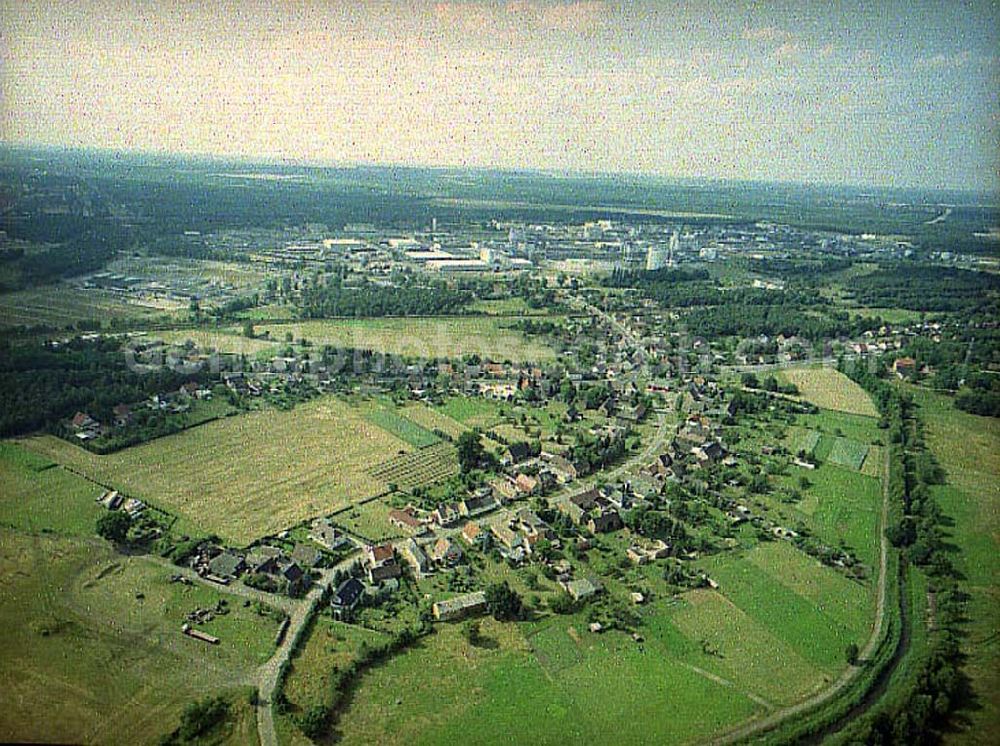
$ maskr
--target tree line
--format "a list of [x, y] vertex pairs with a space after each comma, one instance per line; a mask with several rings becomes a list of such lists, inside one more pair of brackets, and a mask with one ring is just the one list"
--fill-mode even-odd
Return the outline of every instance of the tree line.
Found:
[[938, 742], [952, 715], [968, 699], [968, 684], [962, 669], [964, 658], [960, 648], [966, 596], [960, 586], [960, 575], [953, 562], [953, 551], [946, 542], [944, 527], [947, 521], [930, 488], [944, 482], [944, 473], [926, 447], [912, 397], [860, 365], [842, 366], [841, 370], [871, 393], [881, 414], [880, 426], [888, 431], [890, 447], [889, 498], [900, 518], [886, 529], [887, 539], [900, 551], [902, 560], [919, 568], [927, 575], [929, 588], [936, 598], [935, 622], [938, 632], [930, 636], [925, 657], [916, 663], [916, 675], [906, 678], [899, 697], [887, 703], [881, 703], [861, 727], [859, 741], [869, 744], [926, 744]]

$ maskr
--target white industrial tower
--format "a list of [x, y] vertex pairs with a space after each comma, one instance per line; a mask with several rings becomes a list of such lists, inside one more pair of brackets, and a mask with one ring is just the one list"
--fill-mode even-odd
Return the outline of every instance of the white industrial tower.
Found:
[[663, 268], [667, 263], [667, 249], [663, 244], [657, 243], [652, 243], [647, 247], [646, 264], [646, 271], [654, 271]]

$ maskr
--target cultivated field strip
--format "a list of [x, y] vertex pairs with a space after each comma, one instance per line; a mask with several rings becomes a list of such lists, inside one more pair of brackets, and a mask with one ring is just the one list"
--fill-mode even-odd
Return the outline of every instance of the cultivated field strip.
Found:
[[382, 483], [395, 485], [400, 489], [407, 490], [431, 484], [453, 476], [459, 472], [455, 449], [450, 443], [442, 442], [437, 444], [408, 453], [399, 455], [381, 463], [369, 470], [372, 477]]
[[361, 417], [351, 406], [330, 397], [302, 404], [291, 412], [258, 412], [232, 417], [105, 456], [97, 456], [69, 443], [49, 436], [24, 441], [32, 449], [83, 474], [184, 517], [201, 530], [213, 532], [238, 545], [288, 527], [308, 518], [384, 492], [388, 484], [368, 473], [368, 465], [380, 454], [406, 452], [410, 446]]

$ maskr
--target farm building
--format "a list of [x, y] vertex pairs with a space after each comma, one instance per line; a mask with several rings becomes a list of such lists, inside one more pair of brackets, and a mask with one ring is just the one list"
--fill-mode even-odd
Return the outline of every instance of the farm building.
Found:
[[434, 618], [439, 621], [449, 621], [463, 618], [470, 615], [484, 613], [487, 606], [485, 592], [477, 591], [446, 600], [435, 602], [432, 607]]
[[595, 595], [600, 589], [595, 583], [585, 577], [564, 582], [563, 586], [567, 593], [575, 600], [581, 600]]
[[210, 575], [227, 582], [233, 579], [238, 575], [247, 567], [243, 557], [237, 554], [225, 550], [210, 561], [208, 567]]

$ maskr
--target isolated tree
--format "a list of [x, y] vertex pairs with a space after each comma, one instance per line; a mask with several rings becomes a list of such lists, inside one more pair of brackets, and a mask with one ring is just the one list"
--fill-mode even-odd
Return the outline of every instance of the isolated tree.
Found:
[[478, 433], [474, 431], [468, 431], [461, 434], [457, 441], [457, 454], [460, 466], [463, 473], [467, 473], [479, 467], [483, 460], [485, 454], [485, 450], [480, 442], [480, 438]]
[[486, 591], [487, 606], [493, 617], [499, 621], [511, 621], [523, 619], [524, 614], [523, 601], [519, 595], [511, 588], [507, 582], [503, 581], [489, 586]]
[[244, 322], [243, 329], [243, 336], [247, 338], [254, 338], [255, 334], [254, 325], [252, 321], [248, 320]]
[[856, 665], [858, 661], [859, 649], [857, 645], [852, 643], [846, 647], [845, 654], [846, 661], [852, 666]]
[[100, 516], [97, 521], [96, 528], [98, 535], [116, 544], [120, 544], [124, 543], [129, 529], [131, 525], [131, 517], [126, 513], [118, 511], [111, 511]]
[[478, 620], [474, 620], [467, 623], [464, 628], [463, 631], [466, 641], [473, 646], [477, 646], [481, 640], [481, 634], [480, 623]]

